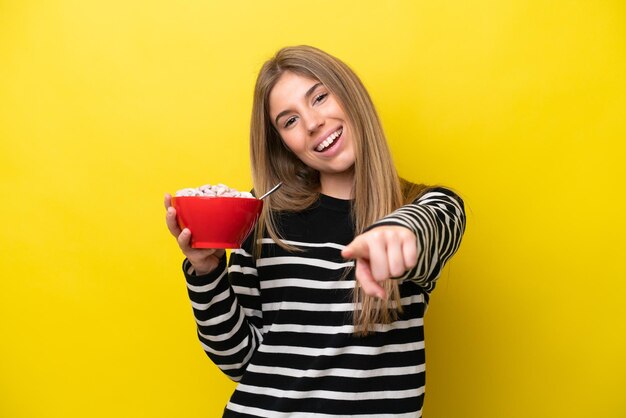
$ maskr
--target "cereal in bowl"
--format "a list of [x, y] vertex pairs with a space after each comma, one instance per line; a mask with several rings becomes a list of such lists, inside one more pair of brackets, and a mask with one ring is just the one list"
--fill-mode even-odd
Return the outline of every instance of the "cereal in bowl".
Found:
[[222, 184], [213, 185], [207, 184], [196, 188], [187, 188], [179, 190], [176, 192], [175, 196], [179, 197], [184, 196], [196, 196], [219, 197], [230, 197], [253, 198], [255, 197], [249, 192], [241, 192]]

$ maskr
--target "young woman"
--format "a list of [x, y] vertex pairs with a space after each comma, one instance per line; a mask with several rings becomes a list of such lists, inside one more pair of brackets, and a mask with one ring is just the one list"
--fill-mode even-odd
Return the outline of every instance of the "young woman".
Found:
[[443, 266], [457, 250], [466, 225], [462, 200], [448, 188], [419, 186], [398, 178], [381, 125], [368, 93], [356, 75], [340, 60], [310, 46], [284, 47], [262, 67], [255, 86], [250, 141], [254, 189], [260, 194], [281, 181], [284, 185], [267, 199], [257, 227], [241, 248], [231, 253], [228, 267], [224, 249], [191, 249], [189, 231], [178, 228], [169, 195], [165, 195], [166, 222], [185, 256], [183, 268], [202, 346], [213, 362], [238, 385], [224, 411], [224, 416], [269, 417], [421, 416], [425, 383], [425, 363], [423, 318], [430, 295]]

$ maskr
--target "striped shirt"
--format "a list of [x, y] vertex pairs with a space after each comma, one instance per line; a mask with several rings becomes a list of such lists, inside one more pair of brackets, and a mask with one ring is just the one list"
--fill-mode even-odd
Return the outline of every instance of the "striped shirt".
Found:
[[188, 273], [189, 264], [186, 260], [183, 265], [201, 344], [207, 355], [224, 373], [238, 384], [224, 411], [224, 417], [417, 417], [421, 416], [425, 387], [425, 361], [423, 320], [430, 294], [445, 263], [456, 252], [465, 228], [465, 214], [462, 200], [448, 189], [435, 188], [371, 226], [402, 225], [412, 230], [417, 236], [418, 264], [399, 279], [402, 310], [397, 320], [387, 325], [375, 324], [372, 333], [364, 337], [354, 335], [353, 316], [355, 309], [353, 300], [354, 276], [343, 274], [354, 262], [342, 258], [340, 251], [355, 238], [350, 212], [351, 202], [322, 195], [317, 203], [305, 211], [277, 215], [283, 239], [304, 251], [288, 253], [269, 238], [263, 238], [260, 258], [256, 259], [251, 255], [251, 236], [241, 249], [231, 252], [228, 268], [224, 256], [218, 268], [209, 274], [198, 276]]

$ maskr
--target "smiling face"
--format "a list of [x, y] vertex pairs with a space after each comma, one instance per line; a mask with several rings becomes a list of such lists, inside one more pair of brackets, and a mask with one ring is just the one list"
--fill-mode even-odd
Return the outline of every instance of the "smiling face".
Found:
[[354, 172], [355, 156], [349, 121], [335, 96], [319, 81], [287, 71], [277, 81], [269, 95], [269, 116], [285, 144], [302, 162], [320, 173], [321, 192], [335, 197], [348, 198], [351, 191]]

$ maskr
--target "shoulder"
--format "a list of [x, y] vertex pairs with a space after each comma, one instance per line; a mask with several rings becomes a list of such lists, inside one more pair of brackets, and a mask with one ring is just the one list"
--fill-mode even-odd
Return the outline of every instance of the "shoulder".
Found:
[[463, 205], [463, 200], [457, 192], [452, 189], [448, 187], [440, 186], [435, 186], [427, 189], [418, 199], [427, 198], [435, 198], [433, 197], [449, 198], [454, 200], [461, 205]]

